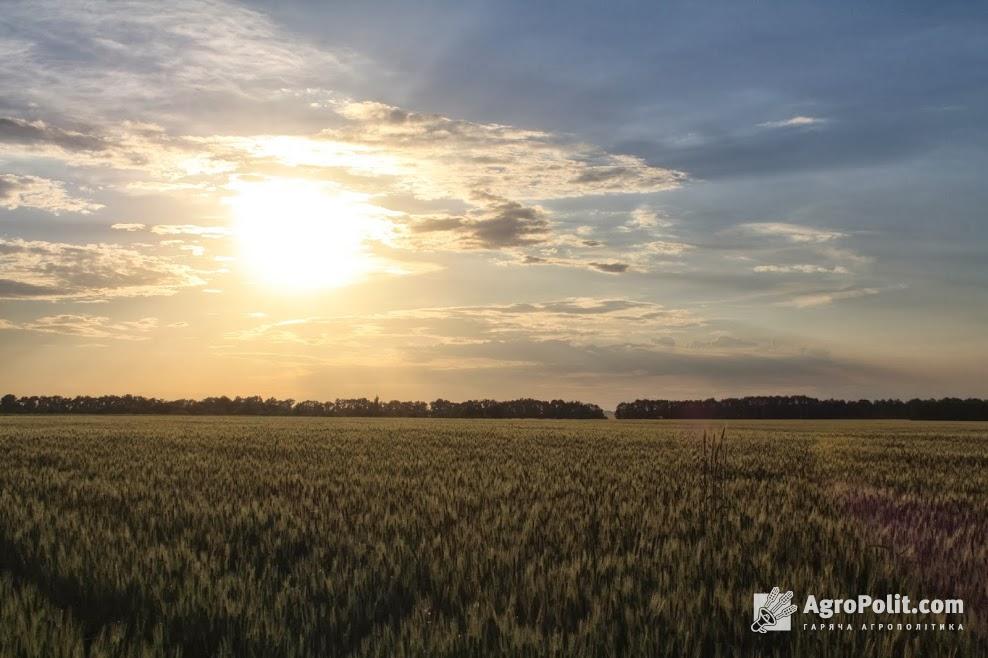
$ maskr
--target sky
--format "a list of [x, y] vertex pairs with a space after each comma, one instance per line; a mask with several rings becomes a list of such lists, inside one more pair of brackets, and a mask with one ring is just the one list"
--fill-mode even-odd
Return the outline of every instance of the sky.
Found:
[[988, 396], [988, 8], [979, 3], [279, 2], [66, 2], [5, 0], [0, 24], [0, 390], [17, 394], [140, 394], [170, 398], [257, 394], [301, 400], [380, 395], [384, 399], [565, 398], [614, 406], [619, 400], [777, 394], [852, 397]]

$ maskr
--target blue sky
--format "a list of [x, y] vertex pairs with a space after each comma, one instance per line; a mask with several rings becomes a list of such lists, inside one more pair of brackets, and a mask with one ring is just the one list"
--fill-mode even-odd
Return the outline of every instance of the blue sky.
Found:
[[566, 396], [612, 405], [623, 398], [793, 393], [848, 397], [986, 395], [987, 171], [988, 10], [974, 3], [177, 3], [135, 3], [11, 3], [0, 20], [0, 353], [6, 362], [0, 386], [20, 394], [132, 392], [168, 396], [256, 393], [322, 399], [353, 395], [412, 398]]

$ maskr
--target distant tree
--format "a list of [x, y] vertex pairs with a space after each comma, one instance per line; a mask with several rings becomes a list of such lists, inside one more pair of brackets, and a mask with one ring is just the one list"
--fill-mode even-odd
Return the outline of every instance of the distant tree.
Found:
[[0, 412], [7, 413], [14, 413], [21, 410], [20, 409], [16, 395], [11, 394], [5, 394], [0, 400]]
[[988, 420], [988, 400], [948, 398], [937, 400], [912, 400], [905, 402], [896, 399], [847, 401], [834, 399], [820, 400], [804, 396], [753, 396], [743, 398], [711, 399], [700, 401], [640, 400], [619, 403], [614, 416], [619, 419], [654, 418], [686, 419], [691, 418], [727, 419], [903, 419], [928, 420]]
[[[606, 417], [598, 405], [558, 399], [545, 401], [528, 398], [504, 401], [486, 399], [457, 402], [440, 399], [431, 402], [354, 398], [323, 402], [308, 400], [297, 403], [291, 399], [248, 397], [209, 397], [199, 400], [182, 399], [169, 401], [132, 395], [84, 396], [22, 396], [7, 394], [0, 398], [0, 413], [84, 414], [164, 414], [391, 417], [601, 419]], [[931, 420], [988, 420], [988, 400], [973, 398], [913, 399], [906, 402], [894, 399], [844, 401], [835, 399], [821, 400], [805, 396], [751, 396], [736, 398], [673, 401], [641, 399], [618, 404], [615, 418], [724, 419], [864, 419], [869, 418]]]

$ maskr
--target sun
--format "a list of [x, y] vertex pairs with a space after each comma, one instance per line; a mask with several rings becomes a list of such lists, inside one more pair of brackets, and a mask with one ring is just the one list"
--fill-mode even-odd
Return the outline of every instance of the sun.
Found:
[[270, 179], [251, 181], [241, 179], [231, 184], [233, 195], [226, 200], [232, 214], [235, 238], [239, 244], [240, 258], [257, 282], [287, 292], [300, 292], [339, 287], [360, 280], [374, 269], [374, 259], [368, 251], [367, 241], [380, 234], [382, 222], [375, 209], [360, 195], [333, 187], [317, 181], [294, 179]]

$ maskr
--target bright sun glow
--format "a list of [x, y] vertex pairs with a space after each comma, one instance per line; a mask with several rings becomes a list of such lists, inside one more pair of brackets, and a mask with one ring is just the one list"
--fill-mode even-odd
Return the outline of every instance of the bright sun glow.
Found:
[[381, 210], [367, 204], [362, 196], [333, 188], [315, 181], [288, 179], [270, 179], [258, 182], [239, 180], [231, 186], [235, 193], [227, 202], [232, 212], [241, 258], [260, 282], [287, 292], [339, 287], [357, 280], [374, 270], [374, 260], [367, 250], [366, 240], [380, 236], [384, 223], [379, 215]]

